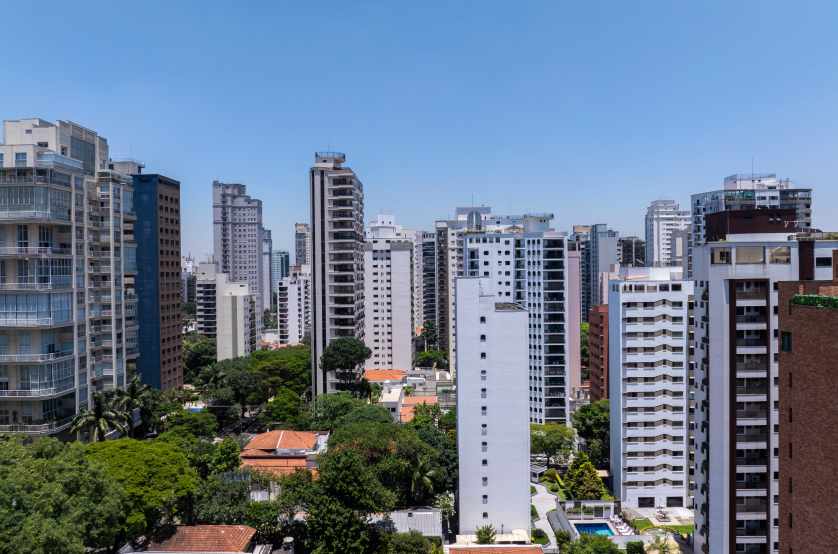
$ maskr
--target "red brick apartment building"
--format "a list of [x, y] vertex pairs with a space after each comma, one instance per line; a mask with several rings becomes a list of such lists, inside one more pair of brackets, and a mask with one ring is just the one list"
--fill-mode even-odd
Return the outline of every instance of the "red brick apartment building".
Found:
[[838, 527], [831, 521], [838, 510], [838, 480], [834, 477], [838, 464], [838, 249], [833, 254], [833, 281], [800, 281], [779, 283], [778, 312], [780, 340], [778, 377], [779, 427], [779, 476], [778, 500], [779, 552], [783, 554], [798, 554], [838, 552]]
[[589, 312], [589, 345], [590, 401], [594, 402], [609, 398], [608, 385], [608, 305], [594, 305]]

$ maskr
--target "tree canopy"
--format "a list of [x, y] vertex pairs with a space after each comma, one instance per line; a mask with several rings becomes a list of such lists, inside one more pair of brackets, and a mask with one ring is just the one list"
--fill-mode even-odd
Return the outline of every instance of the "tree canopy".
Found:
[[140, 441], [124, 438], [117, 440], [89, 444], [86, 448], [87, 455], [92, 460], [103, 465], [111, 476], [124, 487], [128, 501], [128, 513], [124, 528], [125, 537], [132, 540], [152, 532], [168, 517], [174, 517], [185, 512], [187, 499], [197, 486], [200, 480], [196, 472], [188, 466], [187, 458], [177, 446], [161, 441]]
[[536, 424], [530, 424], [530, 435], [531, 453], [536, 454], [540, 453], [550, 458], [556, 457], [558, 454], [563, 458], [567, 458], [572, 454], [575, 436], [573, 430], [562, 424], [550, 422], [542, 425]]
[[430, 368], [436, 364], [436, 369], [446, 369], [448, 366], [448, 352], [441, 350], [429, 350], [418, 353], [416, 357], [416, 363], [417, 367]]
[[251, 488], [249, 479], [227, 479], [219, 475], [213, 475], [201, 483], [195, 492], [194, 511], [195, 519], [197, 524], [215, 525], [229, 525], [242, 523], [251, 504], [250, 493]]
[[126, 494], [123, 489], [104, 468], [86, 457], [84, 447], [79, 443], [62, 443], [52, 438], [37, 438], [32, 444], [24, 445], [22, 439], [7, 438], [0, 441], [0, 552], [11, 554], [52, 553], [84, 554], [87, 548], [112, 547], [116, 542], [125, 517]]
[[186, 410], [180, 410], [168, 415], [164, 425], [164, 430], [169, 431], [176, 427], [184, 427], [186, 431], [197, 437], [212, 437], [218, 432], [218, 422], [216, 416], [210, 413], [205, 408], [197, 412]]
[[577, 452], [565, 476], [565, 483], [568, 491], [575, 500], [599, 500], [604, 498], [607, 493], [600, 477], [586, 455], [582, 452]]
[[338, 419], [348, 414], [355, 409], [365, 405], [362, 401], [347, 391], [339, 393], [334, 393], [318, 395], [312, 405], [310, 413], [311, 423], [311, 428], [315, 430], [330, 431], [334, 430], [338, 425]]
[[[202, 340], [198, 337], [198, 341], [186, 341], [183, 347], [183, 367], [184, 375], [196, 376], [201, 368], [216, 363], [217, 359], [217, 346], [216, 339], [206, 339]], [[188, 382], [192, 381], [191, 377]]]
[[[339, 338], [330, 342], [323, 352], [320, 362], [320, 370], [327, 371], [345, 370], [339, 373], [346, 374], [356, 370], [368, 359], [372, 356], [372, 350], [365, 345], [363, 341], [353, 338]], [[350, 381], [348, 377], [341, 377], [342, 381], [346, 382]]]
[[389, 410], [381, 406], [374, 404], [366, 404], [352, 410], [347, 414], [338, 418], [336, 425], [341, 427], [347, 425], [370, 422], [375, 423], [393, 423], [393, 418]]
[[600, 535], [587, 533], [583, 533], [577, 540], [566, 545], [562, 550], [562, 554], [621, 554], [621, 549], [605, 535]]
[[610, 404], [608, 398], [592, 403], [581, 406], [576, 412], [571, 414], [571, 419], [578, 435], [586, 440], [590, 447], [592, 440], [598, 440], [602, 443], [597, 446], [597, 455], [599, 463], [603, 463], [609, 458], [610, 446]]
[[584, 368], [582, 378], [583, 380], [587, 380], [589, 373], [587, 373], [589, 366], [589, 323], [581, 323], [580, 328], [581, 363]]
[[[303, 414], [301, 409], [302, 399], [297, 393], [290, 389], [284, 387], [275, 395], [274, 399], [264, 405], [264, 409], [259, 417], [270, 422], [282, 424], [279, 428], [289, 428], [295, 430], [307, 430], [309, 426], [309, 421]], [[274, 424], [273, 428], [279, 427]]]
[[288, 388], [301, 397], [311, 386], [311, 351], [309, 347], [303, 346], [289, 346], [272, 351], [256, 351], [250, 354], [250, 368], [269, 396], [277, 395], [283, 388]]

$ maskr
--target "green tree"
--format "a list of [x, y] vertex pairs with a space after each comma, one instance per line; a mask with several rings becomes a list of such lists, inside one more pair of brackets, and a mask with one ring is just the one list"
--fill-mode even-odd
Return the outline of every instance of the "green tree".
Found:
[[534, 454], [543, 454], [549, 458], [553, 458], [559, 455], [563, 458], [568, 458], [571, 454], [573, 450], [575, 435], [573, 430], [564, 425], [552, 422], [543, 425], [535, 424], [530, 424], [530, 436], [531, 452]]
[[362, 401], [354, 397], [350, 392], [345, 391], [340, 393], [322, 394], [317, 396], [311, 408], [310, 412], [312, 429], [327, 431], [333, 431], [338, 425], [338, 419], [346, 415], [355, 409], [364, 405]]
[[601, 441], [601, 448], [598, 456], [603, 462], [609, 459], [610, 455], [610, 404], [608, 399], [581, 406], [576, 412], [571, 414], [571, 419], [578, 435], [586, 440], [590, 446], [590, 441], [597, 439]]
[[196, 310], [197, 306], [195, 301], [190, 302], [182, 303], [182, 312], [187, 316], [194, 317], [196, 314]]
[[105, 396], [98, 392], [93, 392], [92, 399], [93, 409], [81, 408], [78, 413], [73, 416], [70, 432], [75, 432], [92, 427], [94, 430], [92, 442], [97, 442], [103, 440], [111, 427], [123, 434], [127, 432], [122, 422], [127, 419], [124, 412], [118, 410], [111, 406]]
[[418, 436], [421, 441], [435, 450], [438, 454], [437, 462], [441, 473], [438, 483], [437, 490], [448, 491], [453, 491], [456, 489], [459, 475], [458, 470], [458, 458], [456, 441], [452, 441], [447, 434], [434, 427], [425, 427], [418, 430]]
[[169, 431], [175, 427], [183, 427], [190, 433], [197, 437], [204, 437], [209, 438], [214, 436], [218, 430], [218, 422], [216, 416], [210, 413], [205, 408], [197, 413], [189, 410], [179, 410], [169, 415], [164, 423], [164, 430]]
[[277, 395], [283, 388], [287, 388], [302, 396], [311, 386], [311, 352], [310, 347], [302, 346], [288, 346], [272, 351], [256, 351], [251, 353], [249, 367], [259, 382], [260, 389], [264, 391], [267, 396]]
[[572, 540], [572, 536], [570, 532], [563, 529], [554, 531], [556, 542], [556, 544], [562, 554], [566, 553], [565, 552], [565, 548], [570, 544]]
[[428, 345], [436, 345], [439, 341], [439, 334], [435, 323], [433, 320], [429, 320], [424, 323], [420, 336], [422, 337], [424, 344], [424, 350], [428, 351]]
[[301, 410], [302, 400], [298, 394], [289, 388], [282, 388], [276, 395], [274, 399], [264, 405], [264, 409], [259, 417], [267, 421], [286, 424], [281, 428], [290, 428], [296, 430], [306, 430], [310, 423]]
[[421, 404], [414, 405], [413, 412], [413, 418], [408, 424], [418, 429], [426, 427], [436, 427], [438, 422], [444, 415], [441, 409], [437, 403], [431, 404], [424, 402]]
[[363, 341], [353, 338], [338, 338], [329, 343], [324, 350], [320, 360], [320, 368], [326, 377], [326, 372], [335, 371], [343, 384], [347, 386], [354, 380], [354, 376], [364, 362], [372, 356], [372, 350], [365, 345]]
[[[589, 323], [581, 323], [580, 328], [581, 364], [586, 370], [589, 366]], [[588, 375], [582, 375], [582, 380], [588, 380]]]
[[228, 367], [224, 369], [226, 377], [225, 380], [225, 385], [232, 390], [234, 401], [240, 406], [241, 412], [240, 416], [244, 419], [245, 413], [245, 408], [248, 403], [248, 399], [257, 389], [258, 384], [255, 376], [247, 367], [247, 358], [244, 357], [231, 360], [224, 360], [217, 365], [222, 365], [230, 362]]
[[587, 533], [583, 533], [577, 540], [569, 544], [562, 550], [562, 554], [621, 554], [621, 550], [605, 535], [600, 535]]
[[646, 554], [646, 551], [644, 547], [644, 543], [641, 541], [626, 542], [626, 554]]
[[594, 467], [602, 468], [607, 466], [607, 450], [602, 440], [598, 439], [592, 439], [588, 441], [588, 451], [589, 457]]
[[250, 493], [250, 481], [246, 479], [236, 479], [228, 480], [216, 474], [200, 484], [195, 493], [194, 512], [196, 523], [204, 525], [225, 525], [242, 524], [251, 504]]
[[216, 445], [212, 458], [213, 473], [220, 473], [232, 471], [240, 466], [241, 460], [239, 456], [240, 452], [239, 446], [232, 437], [226, 437]]
[[439, 429], [445, 431], [456, 430], [457, 416], [456, 410], [456, 406], [452, 406], [446, 414], [445, 414], [439, 419], [438, 424]]
[[125, 492], [101, 466], [90, 462], [84, 453], [83, 444], [75, 442], [64, 444], [53, 438], [37, 438], [32, 444], [24, 445], [21, 437], [2, 437], [0, 441], [0, 552], [12, 554], [61, 552], [71, 554], [85, 554], [86, 548], [97, 549], [116, 545], [125, 515]]
[[337, 419], [336, 426], [340, 427], [353, 424], [369, 422], [376, 423], [389, 424], [393, 424], [393, 418], [389, 410], [381, 406], [373, 404], [366, 404], [356, 408], [347, 414]]
[[128, 514], [123, 530], [126, 537], [131, 541], [154, 532], [165, 519], [181, 515], [185, 511], [187, 499], [199, 483], [199, 478], [193, 469], [189, 468], [187, 458], [177, 446], [158, 441], [141, 441], [126, 438], [117, 440], [90, 444], [85, 449], [90, 459], [103, 465], [111, 476], [123, 486], [128, 497]]
[[594, 467], [584, 453], [578, 452], [574, 457], [574, 459], [565, 477], [567, 489], [574, 499], [579, 500], [601, 500], [605, 492], [604, 486]]
[[141, 377], [135, 374], [129, 381], [124, 389], [116, 389], [117, 401], [117, 405], [119, 406], [129, 414], [128, 422], [129, 424], [129, 437], [133, 438], [134, 434], [134, 422], [133, 411], [138, 408], [142, 411], [142, 409], [145, 405], [154, 395], [150, 386], [141, 384]]
[[393, 533], [389, 538], [388, 545], [388, 554], [429, 554], [431, 551], [431, 543], [419, 530], [411, 529], [410, 531]]
[[454, 497], [451, 492], [446, 491], [434, 496], [431, 502], [431, 506], [435, 507], [440, 509], [444, 517], [449, 517], [455, 515], [456, 511], [454, 507], [455, 503]]
[[477, 527], [476, 532], [476, 544], [495, 544], [497, 532], [492, 525], [483, 526]]
[[410, 458], [407, 473], [409, 485], [409, 489], [413, 497], [420, 503], [425, 498], [425, 494], [433, 495], [434, 491], [434, 485], [442, 480], [444, 475], [438, 463], [435, 455], [418, 453]]
[[183, 352], [183, 366], [184, 374], [188, 374], [197, 375], [201, 368], [217, 363], [217, 346], [216, 339], [205, 339], [193, 342], [188, 340], [184, 345]]
[[430, 368], [436, 364], [436, 369], [446, 369], [448, 366], [448, 353], [441, 350], [427, 350], [416, 355], [416, 363], [417, 367]]
[[279, 506], [276, 502], [266, 501], [257, 501], [251, 503], [244, 516], [244, 524], [250, 526], [256, 530], [253, 540], [254, 544], [270, 544], [279, 545], [285, 536], [281, 531], [278, 521], [280, 514]]

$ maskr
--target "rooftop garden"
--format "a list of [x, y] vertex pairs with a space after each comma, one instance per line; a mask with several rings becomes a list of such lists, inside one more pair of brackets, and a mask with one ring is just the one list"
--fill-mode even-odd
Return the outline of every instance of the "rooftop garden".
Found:
[[793, 304], [798, 305], [802, 305], [820, 307], [838, 308], [838, 297], [815, 295], [795, 295], [793, 299]]

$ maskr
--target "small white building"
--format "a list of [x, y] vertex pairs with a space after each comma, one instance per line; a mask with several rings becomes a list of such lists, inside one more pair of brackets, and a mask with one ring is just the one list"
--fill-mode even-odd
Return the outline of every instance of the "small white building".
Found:
[[413, 353], [413, 335], [415, 231], [404, 231], [400, 225], [395, 225], [395, 216], [379, 214], [377, 221], [365, 230], [366, 240], [364, 251], [365, 304], [364, 309], [365, 344], [374, 352], [365, 364], [365, 369], [408, 369], [412, 367]]
[[462, 535], [473, 535], [477, 527], [491, 524], [500, 532], [508, 534], [520, 531], [529, 538], [530, 522], [529, 474], [530, 470], [528, 372], [528, 313], [521, 305], [488, 293], [488, 278], [458, 278], [456, 282], [457, 394], [457, 433], [459, 465], [459, 530]]
[[675, 261], [675, 253], [671, 243], [671, 232], [690, 228], [691, 221], [690, 212], [680, 210], [679, 205], [672, 200], [654, 200], [647, 209], [645, 221], [646, 254], [647, 266], [652, 267], [668, 266]]
[[620, 268], [619, 279], [609, 282], [609, 378], [611, 414], [611, 464], [615, 493], [622, 506], [631, 508], [686, 507], [691, 504], [689, 492], [689, 369], [690, 319], [689, 308], [694, 288], [692, 281], [680, 280], [682, 273], [663, 268]]

